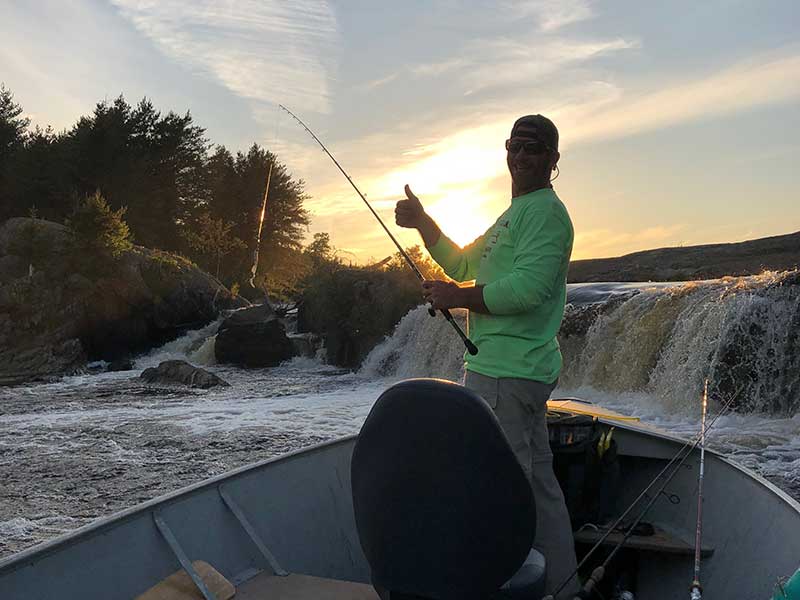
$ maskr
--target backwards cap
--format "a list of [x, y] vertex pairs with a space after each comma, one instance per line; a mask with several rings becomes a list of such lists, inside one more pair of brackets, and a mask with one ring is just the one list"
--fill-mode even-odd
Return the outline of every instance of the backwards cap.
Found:
[[559, 138], [558, 130], [552, 121], [540, 114], [528, 115], [521, 117], [515, 121], [511, 131], [511, 137], [513, 137], [519, 128], [523, 128], [527, 131], [530, 131], [538, 140], [551, 148], [552, 150], [557, 151]]

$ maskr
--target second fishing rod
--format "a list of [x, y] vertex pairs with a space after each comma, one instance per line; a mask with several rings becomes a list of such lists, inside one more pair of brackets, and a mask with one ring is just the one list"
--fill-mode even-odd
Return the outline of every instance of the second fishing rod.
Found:
[[[401, 255], [420, 281], [426, 281], [420, 270], [381, 219], [351, 178], [323, 143], [306, 124], [286, 107], [280, 104], [278, 106], [298, 122], [319, 145], [345, 177], [396, 246]], [[454, 318], [448, 309], [440, 309], [441, 313], [453, 327], [465, 345], [468, 352], [472, 355], [478, 354], [478, 348], [466, 335]], [[434, 315], [433, 309], [429, 309], [429, 312]]]

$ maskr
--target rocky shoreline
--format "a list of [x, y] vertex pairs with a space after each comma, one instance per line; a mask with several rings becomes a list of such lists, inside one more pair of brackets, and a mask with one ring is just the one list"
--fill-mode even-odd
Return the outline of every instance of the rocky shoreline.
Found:
[[[13, 218], [0, 225], [0, 386], [47, 379], [76, 372], [92, 360], [112, 361], [125, 358], [158, 346], [187, 330], [199, 327], [216, 319], [221, 310], [245, 306], [248, 302], [231, 294], [219, 281], [180, 256], [136, 246], [119, 257], [111, 269], [95, 272], [80, 263], [81, 258], [91, 264], [92, 257], [78, 257], [70, 251], [71, 231], [65, 226], [39, 219]], [[33, 266], [24, 249], [33, 230], [36, 236], [37, 266]]]

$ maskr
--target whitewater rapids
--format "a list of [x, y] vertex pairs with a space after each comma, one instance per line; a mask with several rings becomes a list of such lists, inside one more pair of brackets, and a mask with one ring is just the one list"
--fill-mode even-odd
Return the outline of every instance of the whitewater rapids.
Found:
[[[358, 372], [344, 371], [304, 357], [272, 369], [246, 370], [213, 364], [213, 346], [217, 323], [190, 333], [139, 359], [133, 371], [67, 377], [58, 382], [0, 389], [0, 558], [109, 514], [236, 467], [322, 441], [356, 433], [378, 395], [392, 382], [409, 377], [439, 377], [461, 382], [463, 346], [444, 319], [433, 319], [422, 306], [403, 317], [393, 334], [371, 352]], [[795, 497], [800, 499], [800, 425], [796, 335], [791, 326], [800, 314], [800, 285], [784, 285], [785, 276], [768, 275], [679, 285], [605, 284], [571, 286], [567, 323], [577, 322], [587, 307], [605, 307], [589, 326], [561, 339], [566, 367], [554, 396], [578, 396], [642, 419], [686, 438], [698, 432], [699, 394], [704, 378], [711, 378], [721, 398], [731, 387], [739, 390], [738, 412], [720, 418], [709, 436], [709, 446], [763, 475]], [[177, 357], [208, 368], [231, 384], [229, 388], [202, 390], [144, 385], [137, 377], [144, 368]]]

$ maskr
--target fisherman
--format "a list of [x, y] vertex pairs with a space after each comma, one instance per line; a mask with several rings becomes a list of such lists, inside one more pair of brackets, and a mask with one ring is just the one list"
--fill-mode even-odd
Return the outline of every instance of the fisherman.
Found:
[[[468, 308], [468, 332], [480, 351], [474, 356], [465, 353], [465, 386], [480, 394], [493, 409], [532, 486], [537, 508], [536, 546], [547, 559], [547, 591], [551, 591], [576, 569], [576, 560], [569, 516], [559, 484], [554, 474], [546, 420], [546, 402], [557, 383], [563, 362], [556, 336], [565, 310], [567, 272], [573, 243], [573, 226], [565, 207], [552, 188], [551, 173], [557, 171], [559, 134], [553, 122], [539, 114], [520, 117], [514, 124], [506, 144], [507, 164], [511, 177], [511, 204], [484, 234], [462, 249], [441, 232], [407, 184], [405, 188], [406, 199], [398, 201], [395, 212], [397, 226], [418, 229], [430, 254], [452, 279], [459, 282], [475, 280], [474, 287], [460, 287], [451, 281], [424, 281], [423, 296], [435, 309]], [[579, 588], [574, 578], [558, 597], [571, 599]]]

